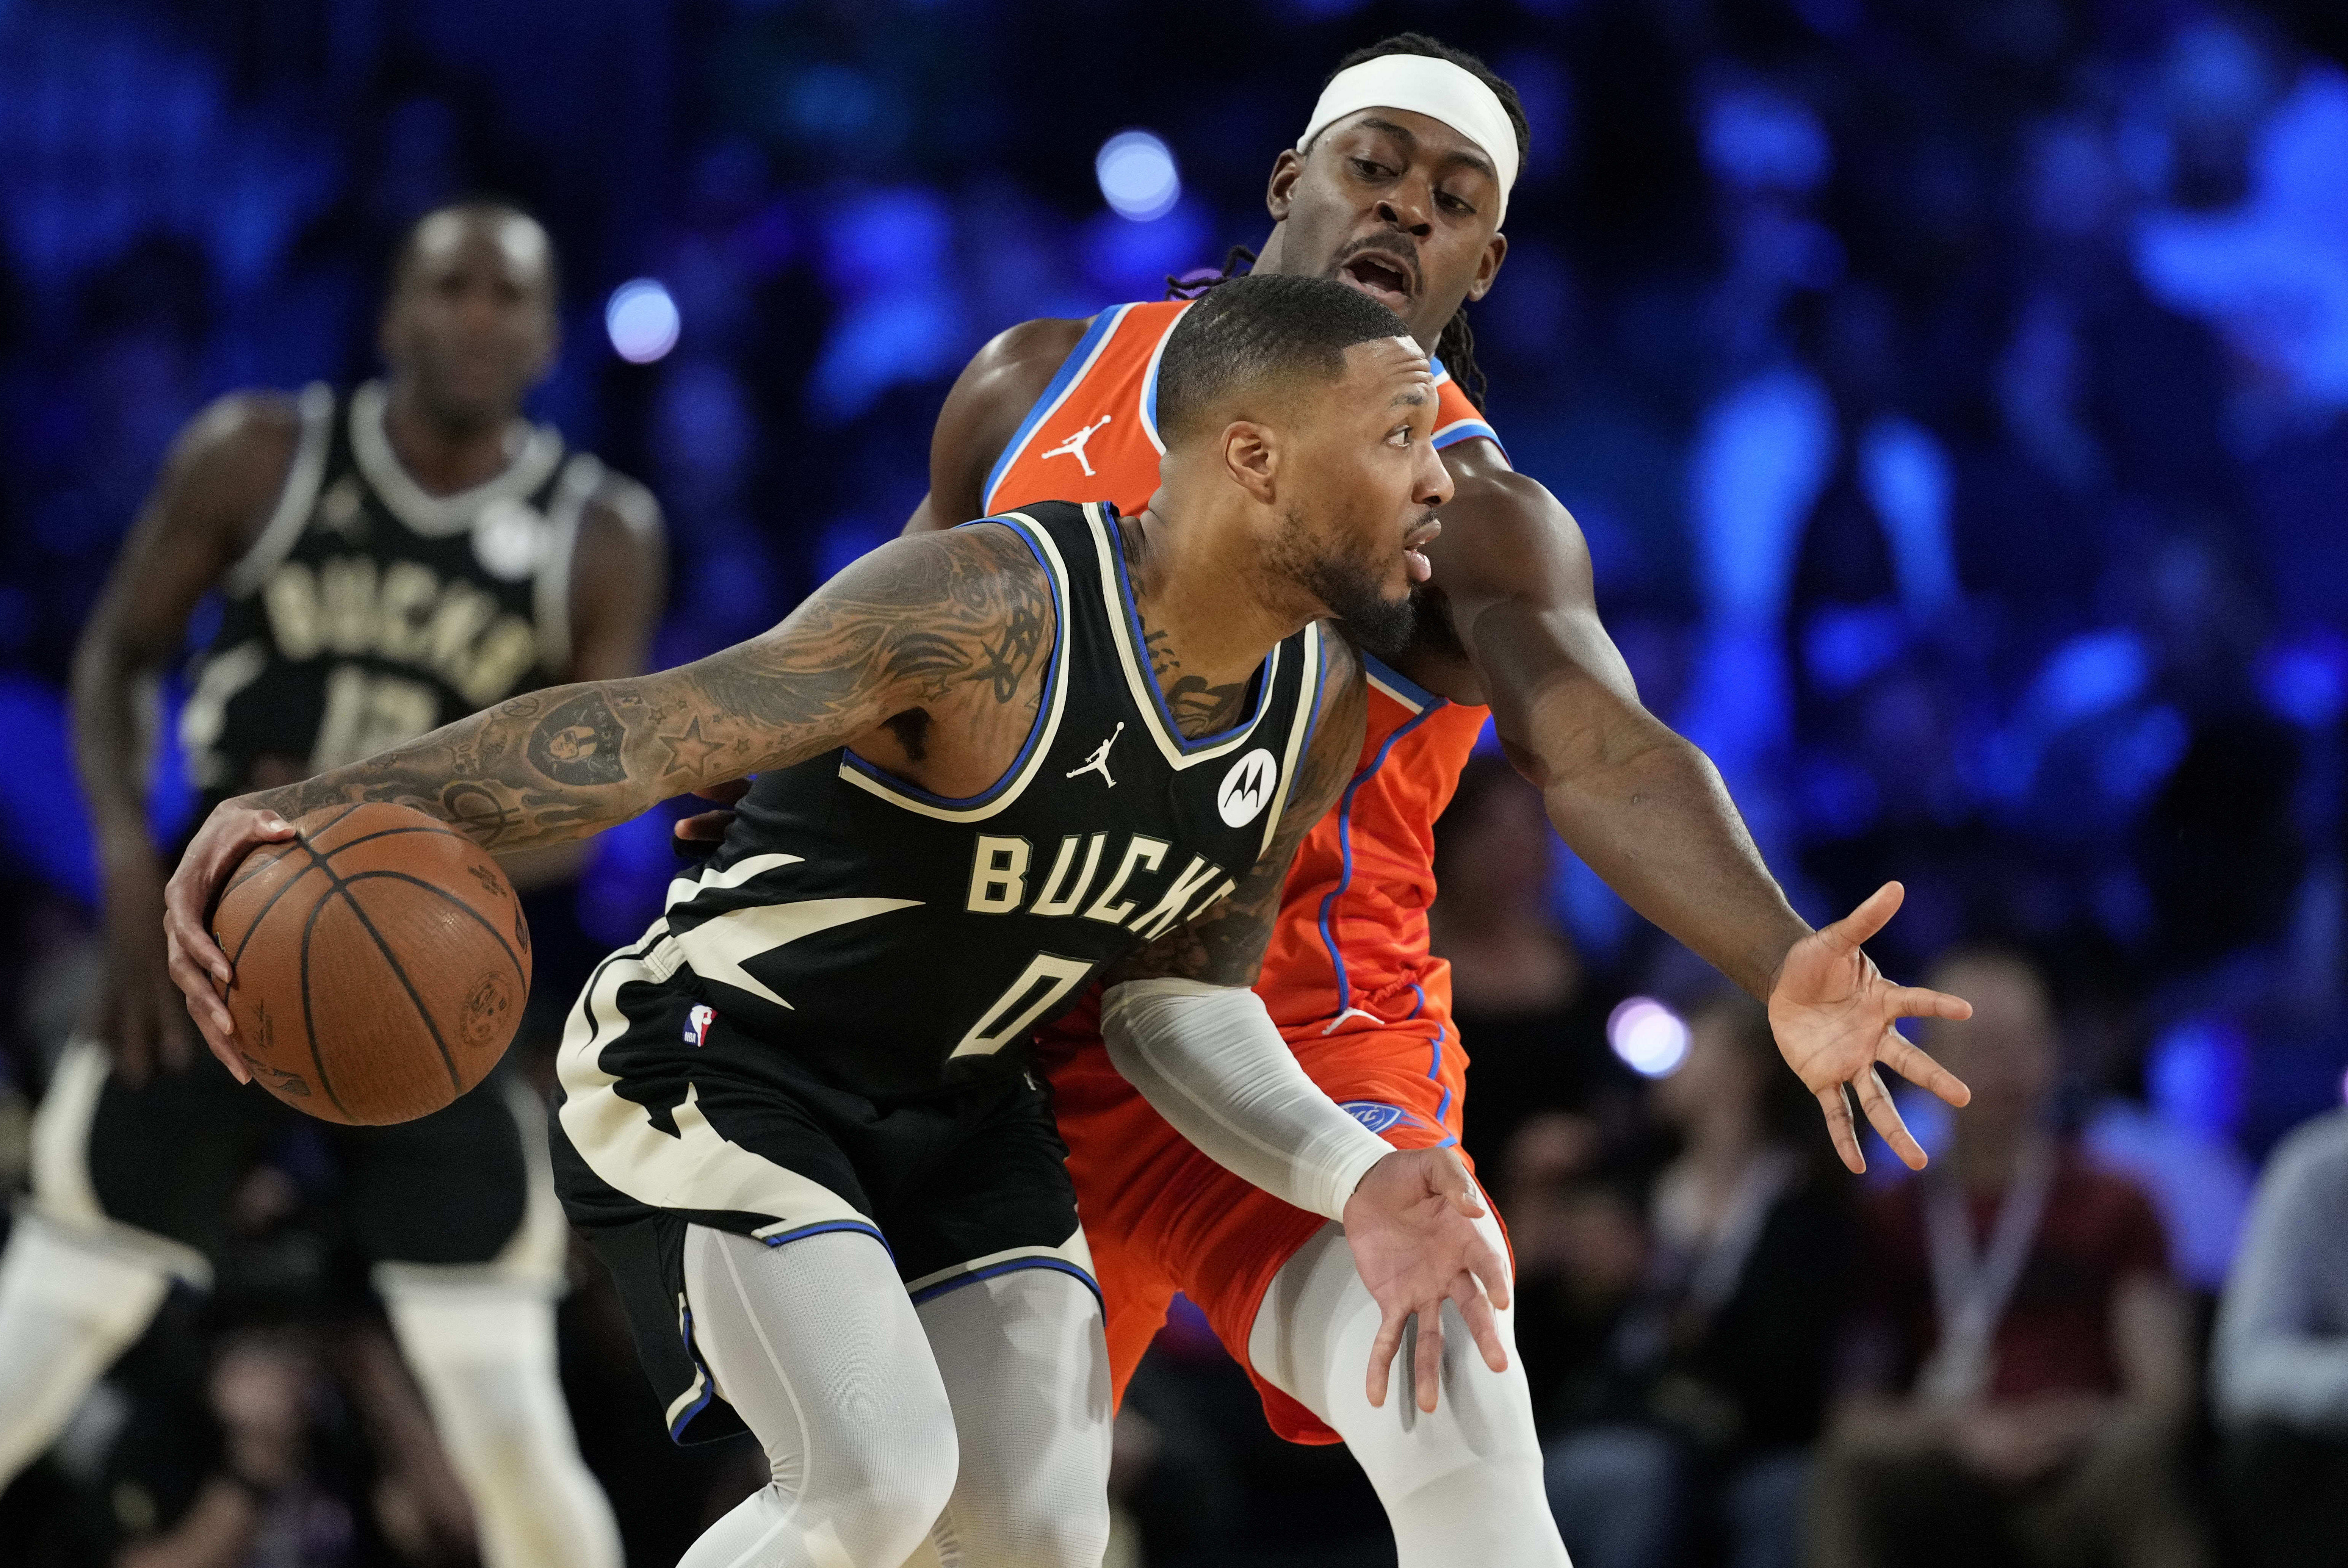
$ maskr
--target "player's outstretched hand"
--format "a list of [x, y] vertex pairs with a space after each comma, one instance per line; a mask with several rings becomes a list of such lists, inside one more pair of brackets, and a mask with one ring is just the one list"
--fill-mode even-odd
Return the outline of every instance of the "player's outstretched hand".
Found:
[[292, 838], [295, 830], [277, 812], [232, 800], [216, 806], [191, 843], [164, 893], [164, 929], [170, 977], [185, 998], [187, 1009], [212, 1052], [242, 1083], [251, 1078], [234, 1044], [233, 1020], [215, 986], [225, 987], [233, 979], [232, 967], [211, 937], [208, 918], [226, 880], [254, 847]]
[[1488, 1368], [1504, 1372], [1509, 1365], [1493, 1312], [1509, 1305], [1509, 1275], [1503, 1259], [1473, 1223], [1486, 1212], [1464, 1167], [1450, 1149], [1421, 1149], [1392, 1153], [1369, 1169], [1344, 1206], [1343, 1222], [1357, 1271], [1382, 1311], [1382, 1319], [1367, 1368], [1366, 1389], [1371, 1405], [1382, 1408], [1392, 1378], [1392, 1364], [1414, 1317], [1419, 1325], [1411, 1379], [1419, 1409], [1431, 1413], [1437, 1406], [1443, 1337], [1440, 1308], [1447, 1298], [1457, 1305]]
[[673, 849], [681, 856], [695, 860], [704, 859], [716, 851], [736, 815], [731, 808], [748, 792], [752, 780], [744, 778], [717, 784], [695, 792], [699, 797], [719, 803], [721, 809], [700, 813], [676, 821], [673, 828]]
[[1775, 1037], [1787, 1063], [1821, 1104], [1838, 1152], [1849, 1170], [1863, 1173], [1865, 1165], [1844, 1089], [1854, 1089], [1871, 1125], [1910, 1169], [1922, 1169], [1928, 1158], [1905, 1125], [1877, 1069], [1884, 1065], [1956, 1107], [1969, 1103], [1970, 1091], [1960, 1080], [1903, 1038], [1896, 1026], [1902, 1018], [1932, 1017], [1961, 1020], [1972, 1015], [1972, 1004], [1950, 994], [1890, 983], [1862, 950], [1862, 944], [1881, 930], [1903, 901], [1904, 889], [1897, 881], [1885, 884], [1846, 917], [1812, 934], [1790, 948], [1766, 1005]]

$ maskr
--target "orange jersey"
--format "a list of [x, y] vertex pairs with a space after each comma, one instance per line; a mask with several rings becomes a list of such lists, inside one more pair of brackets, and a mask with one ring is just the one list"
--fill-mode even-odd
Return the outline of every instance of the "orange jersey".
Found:
[[[1453, 1089], [1464, 1059], [1443, 1047], [1450, 1036], [1448, 966], [1429, 954], [1426, 908], [1434, 897], [1432, 830], [1488, 718], [1488, 709], [1447, 702], [1371, 659], [1367, 738], [1357, 771], [1335, 811], [1314, 828], [1299, 848], [1258, 989], [1291, 1042], [1406, 1020], [1426, 1032], [1432, 1054], [1427, 1074]], [[1097, 315], [1022, 423], [988, 477], [983, 499], [989, 515], [1045, 499], [1107, 500], [1127, 514], [1140, 512], [1157, 488], [1162, 446], [1154, 418], [1157, 374], [1165, 342], [1189, 301], [1121, 304]], [[1437, 447], [1498, 436], [1437, 360]], [[1446, 1092], [1444, 1109], [1455, 1115], [1457, 1094]]]

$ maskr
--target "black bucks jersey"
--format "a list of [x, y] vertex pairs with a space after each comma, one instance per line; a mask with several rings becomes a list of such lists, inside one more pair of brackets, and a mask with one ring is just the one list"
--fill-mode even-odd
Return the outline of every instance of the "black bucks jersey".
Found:
[[285, 485], [264, 530], [223, 581], [227, 602], [221, 629], [198, 666], [180, 730], [192, 776], [207, 804], [256, 785], [256, 764], [279, 782], [356, 761], [557, 677], [569, 665], [570, 560], [582, 510], [604, 479], [592, 456], [569, 453], [551, 426], [532, 427], [503, 473], [474, 488], [448, 497], [427, 495], [399, 464], [384, 430], [385, 388], [369, 383], [345, 399], [316, 384], [301, 396], [302, 434]]
[[1016, 763], [986, 794], [945, 800], [908, 786], [844, 749], [756, 779], [720, 850], [694, 881], [675, 884], [664, 925], [679, 956], [720, 1015], [784, 1048], [833, 1081], [868, 1095], [915, 1094], [1025, 1065], [1027, 1035], [1073, 1004], [1098, 968], [1226, 896], [1269, 845], [1309, 739], [1320, 692], [1323, 656], [1316, 627], [1280, 643], [1257, 672], [1248, 715], [1234, 729], [1192, 741], [1177, 729], [1148, 663], [1113, 510], [1049, 502], [995, 520], [1025, 540], [1052, 584], [1058, 631], [1035, 726]]

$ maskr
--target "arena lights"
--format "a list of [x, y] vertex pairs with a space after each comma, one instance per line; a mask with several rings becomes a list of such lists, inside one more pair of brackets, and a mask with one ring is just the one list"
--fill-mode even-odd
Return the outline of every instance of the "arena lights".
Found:
[[1144, 129], [1121, 131], [1104, 143], [1096, 158], [1096, 174], [1102, 194], [1110, 208], [1121, 217], [1138, 223], [1155, 220], [1173, 210], [1181, 194], [1179, 175], [1172, 151], [1159, 137]]
[[675, 346], [681, 331], [681, 318], [675, 302], [664, 286], [655, 279], [639, 278], [622, 284], [611, 296], [605, 313], [605, 323], [612, 346], [622, 358], [634, 364], [648, 364], [661, 359]]
[[1608, 1042], [1618, 1058], [1643, 1077], [1654, 1079], [1669, 1076], [1684, 1063], [1690, 1045], [1690, 1031], [1685, 1022], [1668, 1006], [1652, 998], [1633, 997], [1618, 1005], [1609, 1016], [1606, 1029]]

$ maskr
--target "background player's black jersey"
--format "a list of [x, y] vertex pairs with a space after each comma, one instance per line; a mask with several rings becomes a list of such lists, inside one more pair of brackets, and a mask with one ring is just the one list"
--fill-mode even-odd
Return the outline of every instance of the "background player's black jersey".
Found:
[[698, 983], [726, 1021], [774, 1041], [844, 1088], [876, 1096], [922, 1093], [1024, 1066], [1030, 1030], [1071, 1006], [1099, 966], [1159, 936], [1230, 891], [1267, 848], [1310, 739], [1323, 670], [1319, 630], [1313, 627], [1278, 645], [1256, 674], [1248, 717], [1232, 730], [1190, 741], [1174, 725], [1148, 662], [1111, 508], [1045, 502], [994, 520], [1020, 532], [1051, 579], [1058, 630], [1035, 726], [1014, 764], [984, 795], [949, 801], [911, 788], [843, 749], [757, 778], [707, 868], [673, 888], [665, 927]]
[[[570, 567], [582, 510], [604, 479], [601, 465], [588, 454], [570, 455], [551, 425], [532, 428], [504, 472], [453, 497], [427, 495], [401, 466], [384, 431], [385, 388], [370, 383], [345, 398], [314, 384], [301, 398], [302, 433], [289, 477], [265, 528], [223, 581], [227, 602], [221, 629], [199, 664], [180, 727], [191, 774], [207, 807], [232, 794], [355, 762], [557, 677], [569, 664]], [[264, 758], [274, 763], [264, 779], [254, 775]]]

